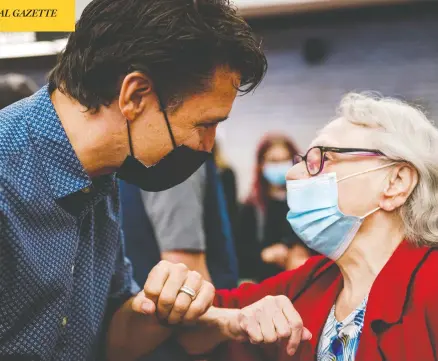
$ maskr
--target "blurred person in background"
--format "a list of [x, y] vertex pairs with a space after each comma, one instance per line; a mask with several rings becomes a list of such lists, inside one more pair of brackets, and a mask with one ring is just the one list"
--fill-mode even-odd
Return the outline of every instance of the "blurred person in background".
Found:
[[0, 109], [2, 109], [9, 105], [14, 103], [24, 98], [28, 97], [38, 90], [37, 84], [30, 78], [26, 76], [21, 74], [10, 73], [5, 75], [0, 75]]
[[223, 187], [224, 192], [230, 221], [232, 230], [233, 238], [235, 241], [237, 233], [238, 211], [237, 189], [235, 172], [234, 171], [227, 161], [224, 155], [221, 147], [217, 139], [213, 148], [213, 154], [214, 158]]
[[180, 340], [192, 354], [204, 354], [225, 340], [233, 340], [216, 351], [214, 360], [265, 361], [401, 361], [436, 361], [438, 357], [438, 230], [438, 131], [422, 112], [399, 100], [374, 95], [353, 93], [344, 97], [339, 107], [337, 117], [319, 132], [306, 153], [287, 173], [288, 222], [308, 246], [321, 255], [312, 257], [299, 269], [283, 273], [258, 284], [246, 284], [235, 290], [217, 290], [215, 304], [202, 319], [203, 327], [193, 330]]
[[[149, 273], [160, 260], [185, 264], [191, 271], [195, 271], [214, 284], [217, 289], [232, 288], [237, 286], [238, 277], [237, 262], [223, 190], [213, 158], [209, 158], [206, 163], [184, 182], [168, 190], [157, 192], [147, 192], [121, 181], [122, 224], [126, 243], [126, 253], [132, 263], [134, 278], [138, 284], [144, 284]], [[185, 353], [174, 340], [170, 339], [158, 348], [143, 361], [179, 361], [188, 359]]]
[[293, 159], [298, 153], [296, 146], [289, 138], [281, 135], [268, 135], [260, 142], [256, 155], [255, 177], [250, 195], [240, 211], [239, 224], [239, 230], [236, 242], [237, 251], [240, 268], [240, 277], [244, 279], [251, 279], [262, 280], [272, 276], [286, 269], [293, 269], [304, 263], [311, 256], [311, 251], [306, 248], [290, 227], [286, 219], [288, 208], [286, 198], [286, 173], [293, 163]]
[[[212, 281], [217, 288], [231, 288], [236, 285], [238, 276], [237, 261], [223, 189], [213, 159], [211, 158], [184, 182], [168, 190], [157, 192], [147, 192], [125, 182], [121, 182], [121, 198], [123, 217], [123, 226], [127, 247], [127, 254], [134, 264], [134, 277], [143, 284], [150, 270], [160, 260], [164, 260], [174, 263], [183, 263], [192, 270], [197, 271], [207, 280]], [[155, 261], [145, 262], [145, 258], [153, 255]], [[147, 221], [151, 226], [148, 231], [144, 226]]]

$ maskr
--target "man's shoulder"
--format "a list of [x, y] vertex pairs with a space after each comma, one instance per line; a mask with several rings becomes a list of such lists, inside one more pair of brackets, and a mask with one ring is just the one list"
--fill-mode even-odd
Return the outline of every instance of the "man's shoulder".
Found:
[[41, 177], [37, 170], [37, 162], [34, 154], [31, 150], [30, 141], [27, 125], [27, 117], [31, 109], [27, 103], [27, 99], [25, 99], [0, 110], [0, 212], [5, 206], [7, 199], [13, 199], [14, 195], [19, 194], [33, 194], [34, 190], [32, 177]]
[[29, 142], [26, 121], [25, 117], [29, 110], [29, 106], [27, 103], [27, 99], [24, 99], [0, 110], [0, 171], [6, 167], [8, 162], [13, 158], [21, 156], [25, 148], [28, 146]]

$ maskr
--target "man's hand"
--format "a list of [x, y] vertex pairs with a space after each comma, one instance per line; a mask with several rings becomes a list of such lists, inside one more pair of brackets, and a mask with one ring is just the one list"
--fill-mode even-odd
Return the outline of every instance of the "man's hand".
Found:
[[[148, 277], [144, 286], [144, 290], [137, 295], [133, 302], [132, 307], [134, 311], [145, 314], [151, 315], [155, 313], [160, 320], [171, 324], [186, 323], [190, 323], [196, 320], [207, 311], [212, 304], [215, 294], [215, 290], [212, 284], [203, 280], [202, 276], [198, 273], [190, 270], [183, 264], [175, 264], [165, 261], [161, 261], [158, 265], [153, 268]], [[189, 290], [193, 290], [195, 294], [193, 298], [189, 295], [181, 291], [182, 286], [188, 287]]]
[[295, 354], [301, 341], [309, 341], [312, 337], [310, 331], [304, 327], [300, 316], [293, 306], [291, 301], [285, 296], [267, 296], [261, 300], [236, 312], [232, 318], [228, 320], [224, 328], [229, 338], [239, 341], [244, 341], [249, 340], [252, 344], [271, 343], [275, 343], [283, 340], [287, 341], [286, 352], [291, 356]]

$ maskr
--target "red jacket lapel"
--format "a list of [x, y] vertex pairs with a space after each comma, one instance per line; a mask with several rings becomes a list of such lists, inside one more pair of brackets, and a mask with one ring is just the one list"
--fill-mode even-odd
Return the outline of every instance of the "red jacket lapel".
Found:
[[431, 249], [423, 247], [419, 248], [405, 241], [396, 250], [388, 262], [380, 272], [373, 285], [370, 292], [365, 316], [364, 325], [356, 357], [356, 361], [365, 361], [381, 359], [379, 348], [379, 338], [387, 329], [401, 321], [410, 290], [412, 281], [416, 272], [426, 258]]

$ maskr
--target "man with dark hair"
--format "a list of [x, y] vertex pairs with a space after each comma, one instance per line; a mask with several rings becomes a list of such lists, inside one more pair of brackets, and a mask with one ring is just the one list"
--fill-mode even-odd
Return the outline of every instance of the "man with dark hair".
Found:
[[85, 10], [46, 86], [30, 97], [0, 111], [0, 360], [133, 360], [151, 351], [173, 333], [173, 328], [168, 325], [195, 321], [210, 305], [214, 295], [213, 286], [184, 266], [163, 261], [152, 270], [141, 292], [132, 279], [130, 263], [125, 258], [123, 235], [120, 227], [117, 176], [148, 191], [164, 190], [181, 183], [197, 170], [209, 156], [214, 141], [216, 125], [227, 118], [237, 93], [251, 91], [259, 84], [266, 70], [266, 59], [248, 26], [224, 0], [147, 0], [94, 0]]

